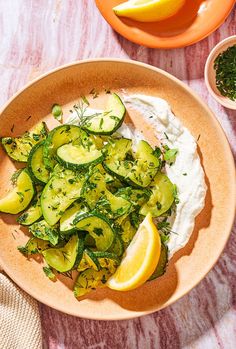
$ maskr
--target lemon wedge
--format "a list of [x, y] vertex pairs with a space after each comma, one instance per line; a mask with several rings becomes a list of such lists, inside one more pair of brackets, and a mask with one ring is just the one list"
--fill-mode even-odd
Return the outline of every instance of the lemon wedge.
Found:
[[159, 233], [152, 220], [152, 216], [148, 214], [140, 225], [138, 230], [127, 249], [121, 262], [115, 273], [109, 278], [106, 285], [112, 289], [122, 291], [127, 291], [138, 287], [147, 281], [154, 271], [159, 261], [161, 249], [161, 241]]
[[130, 18], [139, 21], [143, 22], [147, 22], [160, 21], [168, 18], [176, 14], [184, 4], [186, 0], [129, 0], [113, 8], [113, 10], [117, 16], [122, 16]]

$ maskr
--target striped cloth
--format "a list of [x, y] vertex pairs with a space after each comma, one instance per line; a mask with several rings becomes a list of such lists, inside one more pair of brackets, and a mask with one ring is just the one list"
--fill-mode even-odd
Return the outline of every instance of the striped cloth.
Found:
[[42, 343], [41, 326], [38, 306], [37, 302], [22, 290], [15, 285], [4, 273], [0, 271], [0, 349], [42, 349]]

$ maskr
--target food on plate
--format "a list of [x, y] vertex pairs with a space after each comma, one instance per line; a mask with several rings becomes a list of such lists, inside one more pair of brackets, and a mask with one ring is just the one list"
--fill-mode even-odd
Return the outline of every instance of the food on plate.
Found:
[[[11, 143], [1, 141], [6, 152], [15, 161], [27, 162], [26, 166], [13, 176], [13, 189], [0, 202], [0, 211], [13, 214], [21, 213], [17, 220], [21, 225], [28, 226], [31, 237], [25, 245], [17, 248], [26, 256], [41, 254], [46, 264], [42, 269], [51, 280], [55, 280], [59, 273], [74, 278], [74, 295], [80, 297], [95, 289], [107, 286], [114, 290], [125, 291], [141, 286], [145, 281], [156, 279], [165, 273], [168, 261], [175, 252], [186, 244], [193, 230], [195, 218], [204, 206], [206, 190], [204, 175], [197, 152], [197, 144], [191, 134], [173, 114], [167, 102], [160, 98], [136, 94], [120, 96], [109, 92], [106, 96], [108, 101], [101, 110], [91, 108], [90, 102], [86, 97], [82, 97], [62, 124], [48, 131], [45, 123], [41, 123], [32, 131], [27, 132], [21, 137], [5, 137], [1, 140], [11, 139], [15, 145], [10, 148]], [[141, 132], [124, 122], [127, 109], [130, 115], [137, 113], [153, 128], [156, 140], [156, 146], [151, 145]]]
[[113, 8], [113, 10], [117, 16], [122, 16], [126, 17], [142, 22], [149, 22], [160, 21], [168, 18], [176, 14], [181, 8], [184, 4], [186, 0], [130, 0], [120, 4]]
[[214, 62], [214, 67], [216, 75], [216, 86], [219, 91], [221, 95], [226, 97], [235, 102], [236, 98], [236, 45], [233, 45], [226, 50], [220, 53], [217, 57]]

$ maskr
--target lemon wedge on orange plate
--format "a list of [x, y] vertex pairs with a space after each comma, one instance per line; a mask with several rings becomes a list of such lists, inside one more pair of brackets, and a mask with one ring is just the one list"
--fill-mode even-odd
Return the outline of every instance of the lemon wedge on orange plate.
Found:
[[168, 18], [176, 14], [184, 4], [186, 0], [129, 0], [113, 8], [113, 10], [117, 16], [122, 16], [130, 18], [139, 21], [143, 22], [147, 22], [160, 21]]
[[152, 217], [149, 213], [139, 227], [139, 228], [127, 249], [121, 262], [115, 273], [109, 278], [106, 285], [112, 289], [120, 291], [126, 291], [131, 290], [140, 286], [148, 280], [154, 271], [159, 261], [161, 249], [161, 240], [157, 229], [152, 220]]

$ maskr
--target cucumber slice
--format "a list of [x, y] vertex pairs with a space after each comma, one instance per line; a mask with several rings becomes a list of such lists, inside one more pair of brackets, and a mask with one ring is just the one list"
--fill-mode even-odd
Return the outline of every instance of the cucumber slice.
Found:
[[79, 239], [77, 235], [73, 235], [64, 247], [58, 248], [51, 248], [44, 251], [42, 253], [48, 265], [60, 272], [66, 272], [72, 269], [74, 265], [76, 260], [79, 242]]
[[142, 206], [149, 198], [151, 193], [150, 192], [149, 190], [145, 189], [135, 189], [131, 187], [126, 187], [118, 190], [115, 195], [123, 198], [130, 201], [134, 207], [138, 206]]
[[138, 143], [137, 148], [135, 155], [135, 162], [127, 176], [126, 179], [129, 183], [130, 181], [132, 185], [140, 187], [148, 187], [151, 182], [157, 173], [159, 168], [159, 161], [157, 157], [153, 153], [154, 150], [152, 148], [147, 142], [142, 140]]
[[125, 107], [120, 98], [117, 94], [113, 93], [109, 97], [108, 103], [106, 109], [103, 113], [99, 113], [90, 117], [88, 116], [83, 122], [82, 128], [86, 130], [91, 134], [104, 135], [110, 135], [114, 133], [121, 125], [124, 119], [126, 111]]
[[36, 237], [43, 240], [48, 241], [53, 245], [55, 246], [58, 242], [59, 238], [57, 227], [48, 225], [48, 223], [44, 220], [40, 220], [42, 221], [36, 222], [30, 226], [29, 227], [29, 231]]
[[87, 269], [81, 273], [79, 274], [74, 286], [74, 294], [76, 298], [79, 297], [83, 296], [91, 291], [96, 289], [97, 288], [105, 287], [105, 285], [108, 279], [111, 275], [109, 271], [104, 268], [99, 271], [98, 271], [91, 269]]
[[91, 250], [87, 249], [85, 249], [84, 252], [84, 257], [87, 263], [89, 269], [90, 268], [91, 268], [98, 271], [99, 270], [101, 269], [99, 262], [95, 254]]
[[86, 234], [84, 244], [86, 245], [84, 246], [91, 247], [95, 247], [96, 245], [96, 243], [94, 239], [90, 234]]
[[44, 141], [42, 141], [33, 146], [33, 147], [30, 152], [28, 158], [28, 168], [33, 179], [36, 183], [43, 184], [47, 183], [49, 179], [50, 174], [44, 164], [43, 157]]
[[161, 252], [159, 260], [157, 266], [155, 270], [149, 279], [150, 281], [155, 279], [161, 276], [165, 273], [168, 261], [168, 251], [167, 247], [163, 244], [161, 246]]
[[83, 215], [79, 216], [75, 218], [74, 223], [75, 224], [77, 229], [79, 230], [86, 231], [95, 239], [97, 249], [103, 251], [105, 251], [109, 249], [109, 248], [112, 244], [115, 237], [115, 233], [112, 227], [112, 225], [110, 221], [106, 218], [98, 213], [92, 212], [94, 213], [86, 213]]
[[76, 200], [80, 197], [80, 193], [84, 180], [84, 176], [69, 170], [65, 170], [56, 172], [50, 179], [43, 191], [41, 197], [41, 205], [44, 218], [49, 225], [53, 225], [57, 223], [67, 208]]
[[47, 241], [33, 237], [34, 238], [30, 238], [27, 243], [24, 247], [18, 247], [18, 251], [19, 250], [23, 253], [29, 255], [41, 253], [44, 250], [50, 247], [50, 243]]
[[83, 270], [89, 269], [89, 265], [86, 259], [85, 258], [84, 253], [82, 257], [82, 258], [79, 264], [78, 263], [77, 271], [80, 272], [85, 271]]
[[120, 257], [121, 256], [123, 255], [124, 251], [124, 246], [123, 242], [121, 238], [117, 233], [114, 239], [113, 243], [109, 249], [108, 250], [108, 251], [113, 253]]
[[130, 202], [121, 197], [117, 197], [107, 190], [104, 176], [97, 170], [86, 180], [82, 189], [81, 194], [84, 198], [90, 209], [95, 209], [110, 219], [116, 218], [128, 212], [131, 206]]
[[103, 268], [108, 269], [108, 271], [113, 275], [120, 263], [120, 259], [119, 258], [116, 254], [108, 252], [105, 252], [95, 251], [94, 254], [96, 257], [102, 269]]
[[46, 168], [50, 170], [53, 170], [54, 166], [56, 163], [56, 153], [58, 148], [65, 144], [67, 144], [73, 142], [77, 140], [79, 143], [81, 142], [85, 144], [88, 140], [88, 136], [80, 127], [73, 125], [62, 125], [55, 128], [51, 131], [49, 133], [44, 145], [43, 153], [44, 161]]
[[57, 149], [57, 156], [58, 162], [62, 164], [65, 168], [74, 169], [82, 169], [86, 168], [91, 165], [95, 165], [102, 162], [104, 158], [104, 157], [103, 153], [95, 148], [94, 147], [89, 150], [81, 146], [74, 145], [71, 143], [62, 146]]
[[27, 207], [30, 203], [35, 193], [35, 191], [32, 180], [29, 173], [27, 169], [22, 169], [18, 174], [18, 176], [16, 180], [15, 186], [12, 191], [7, 194], [4, 198], [0, 199], [0, 212], [15, 214], [16, 214], [26, 209]]
[[21, 224], [26, 226], [30, 225], [39, 220], [42, 216], [41, 203], [40, 199], [40, 195], [38, 195], [38, 197], [32, 204], [29, 209], [22, 214], [22, 215], [17, 218], [17, 222]]
[[134, 155], [135, 159], [133, 160], [127, 158], [128, 153], [131, 151], [132, 141], [124, 138], [122, 138], [107, 146], [107, 158], [103, 163], [104, 167], [110, 174], [114, 175], [119, 179], [128, 183], [134, 186], [143, 188], [148, 186], [158, 171], [159, 167], [159, 161], [157, 157], [153, 153], [154, 150], [152, 148], [146, 141], [140, 141], [137, 146], [137, 150]]
[[161, 215], [167, 211], [170, 208], [174, 201], [174, 186], [170, 180], [166, 175], [162, 173], [158, 173], [154, 179], [152, 183], [151, 188], [152, 193], [148, 202], [144, 204], [141, 208], [139, 213], [145, 216], [150, 212], [151, 213], [153, 217], [157, 217]]
[[43, 122], [38, 123], [33, 130], [29, 132], [25, 132], [21, 137], [3, 137], [1, 140], [2, 144], [4, 148], [7, 153], [13, 160], [21, 162], [27, 162], [29, 154], [33, 146], [40, 141], [44, 139], [47, 135], [47, 128], [45, 123]]
[[122, 230], [121, 234], [121, 238], [125, 246], [125, 248], [127, 248], [136, 233], [137, 229], [134, 228], [131, 223], [129, 217], [128, 217], [122, 222], [121, 226]]
[[113, 175], [122, 181], [125, 179], [132, 167], [132, 162], [128, 160], [125, 160], [126, 156], [132, 149], [132, 141], [129, 139], [123, 138], [121, 139], [115, 140], [111, 143], [107, 145], [106, 149], [107, 153], [107, 157], [103, 163], [105, 170], [112, 175]]
[[70, 234], [77, 230], [75, 226], [74, 226], [73, 222], [75, 218], [78, 214], [82, 214], [88, 211], [88, 210], [84, 204], [75, 202], [72, 206], [65, 211], [60, 220], [60, 229], [61, 233], [66, 234]]

